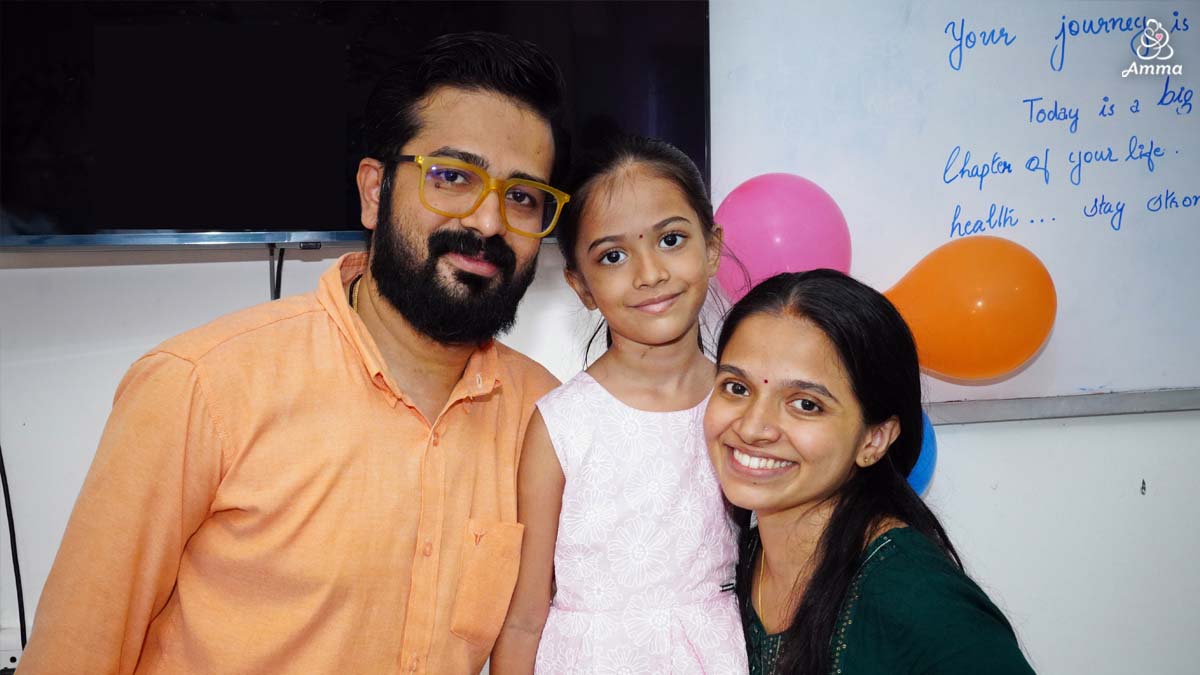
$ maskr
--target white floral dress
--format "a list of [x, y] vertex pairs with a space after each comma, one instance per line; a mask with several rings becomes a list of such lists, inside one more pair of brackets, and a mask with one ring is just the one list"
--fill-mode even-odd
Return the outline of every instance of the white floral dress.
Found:
[[537, 673], [670, 673], [745, 674], [747, 663], [739, 611], [733, 587], [737, 557], [736, 530], [725, 511], [719, 487], [704, 445], [702, 423], [707, 400], [691, 409], [671, 412], [648, 412], [629, 407], [614, 397], [586, 372], [579, 374], [541, 399], [538, 404], [566, 479], [555, 554], [556, 591], [537, 655]]

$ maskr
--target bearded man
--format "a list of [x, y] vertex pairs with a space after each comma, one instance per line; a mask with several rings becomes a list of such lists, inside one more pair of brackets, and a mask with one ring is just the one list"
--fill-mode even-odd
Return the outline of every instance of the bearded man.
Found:
[[518, 571], [522, 529], [516, 518], [515, 475], [525, 429], [535, 402], [558, 382], [540, 366], [492, 339], [513, 324], [519, 302], [533, 277], [540, 239], [553, 228], [568, 196], [552, 187], [563, 78], [554, 63], [535, 46], [495, 34], [475, 33], [440, 37], [379, 82], [368, 103], [364, 126], [367, 155], [356, 172], [363, 225], [373, 233], [368, 252], [344, 256], [322, 277], [316, 292], [250, 308], [168, 340], [135, 363], [120, 384], [111, 415], [41, 599], [21, 673], [476, 673], [483, 667], [503, 621]]

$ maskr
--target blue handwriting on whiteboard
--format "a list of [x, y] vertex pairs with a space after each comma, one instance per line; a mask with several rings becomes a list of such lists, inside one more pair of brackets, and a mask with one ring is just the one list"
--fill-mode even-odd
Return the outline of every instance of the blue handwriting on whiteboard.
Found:
[[970, 164], [971, 154], [969, 150], [962, 154], [961, 166], [956, 168], [961, 150], [961, 146], [956, 146], [951, 151], [944, 168], [943, 177], [944, 184], [949, 184], [959, 179], [969, 178], [978, 180], [978, 189], [982, 190], [985, 179], [992, 174], [1009, 174], [1013, 172], [1011, 164], [1003, 159], [998, 152], [994, 152], [990, 162]]
[[1176, 105], [1175, 111], [1177, 115], [1183, 115], [1192, 113], [1192, 105], [1191, 101], [1193, 96], [1194, 90], [1184, 85], [1180, 85], [1178, 92], [1170, 88], [1170, 75], [1165, 77], [1164, 87], [1164, 91], [1158, 102], [1158, 106], [1167, 106]]
[[1048, 160], [1049, 156], [1049, 147], [1044, 149], [1043, 156], [1031, 155], [1025, 164], [1025, 168], [1031, 172], [1042, 172], [1044, 183], [1048, 185], [1050, 180]]
[[1083, 209], [1083, 215], [1088, 218], [1092, 218], [1098, 216], [1109, 216], [1110, 227], [1115, 231], [1119, 231], [1121, 228], [1125, 203], [1121, 201], [1112, 202], [1107, 200], [1105, 195], [1103, 194], [1098, 197], [1095, 197], [1091, 205], [1085, 205]]
[[[1103, 17], [1081, 20], [1069, 19], [1063, 14], [1060, 27], [1054, 38], [1054, 44], [1050, 57], [1050, 66], [1055, 72], [1063, 69], [1068, 36], [1073, 37], [1081, 35], [1102, 35], [1117, 33], [1141, 32], [1146, 27], [1146, 16]], [[1170, 33], [1187, 32], [1190, 27], [1186, 17], [1180, 17], [1179, 11], [1173, 11], [1174, 20]]]
[[1068, 163], [1072, 165], [1070, 173], [1070, 181], [1073, 185], [1080, 186], [1082, 179], [1082, 166], [1099, 162], [1115, 163], [1119, 161], [1110, 145], [1102, 150], [1073, 150], [1068, 153]]
[[1174, 190], [1165, 189], [1162, 193], [1152, 196], [1146, 203], [1146, 207], [1149, 212], [1156, 213], [1163, 211], [1181, 208], [1190, 208], [1200, 205], [1200, 194], [1184, 195], [1181, 199]]
[[1153, 173], [1156, 165], [1153, 158], [1165, 156], [1165, 152], [1163, 148], [1156, 145], [1152, 138], [1149, 141], [1149, 145], [1140, 142], [1136, 134], [1129, 138], [1128, 154], [1124, 161], [1140, 161], [1145, 160], [1149, 172]]
[[1023, 99], [1022, 102], [1029, 103], [1029, 124], [1041, 124], [1058, 121], [1070, 121], [1069, 130], [1072, 134], [1077, 131], [1080, 111], [1078, 107], [1070, 108], [1059, 105], [1058, 101], [1054, 100], [1051, 107], [1047, 109], [1035, 104], [1044, 99], [1040, 97]]
[[961, 204], [956, 204], [950, 228], [950, 238], [967, 236], [998, 228], [1004, 228], [1015, 227], [1018, 223], [1015, 210], [1003, 205], [998, 206], [994, 202], [989, 207], [988, 215], [984, 218], [974, 220], [968, 219], [964, 221], [960, 219], [962, 211]]
[[1002, 45], [1006, 47], [1012, 45], [1016, 39], [1016, 35], [1010, 35], [1005, 27], [994, 28], [990, 30], [970, 31], [965, 31], [965, 18], [960, 18], [957, 23], [953, 20], [945, 25], [944, 34], [949, 34], [953, 45], [949, 51], [948, 56], [949, 66], [956, 71], [961, 70], [964, 51], [973, 49], [978, 44], [982, 46]]

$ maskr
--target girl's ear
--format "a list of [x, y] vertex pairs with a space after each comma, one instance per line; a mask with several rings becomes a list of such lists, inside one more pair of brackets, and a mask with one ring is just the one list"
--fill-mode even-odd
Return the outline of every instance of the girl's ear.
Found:
[[896, 415], [879, 424], [869, 428], [860, 447], [855, 459], [857, 465], [862, 468], [870, 466], [882, 459], [901, 431], [900, 423]]
[[564, 268], [563, 274], [567, 284], [571, 287], [588, 310], [596, 310], [597, 306], [592, 295], [583, 278], [576, 270], [568, 269]]
[[723, 229], [718, 225], [714, 225], [714, 229], [706, 239], [707, 253], [706, 265], [708, 277], [711, 278], [715, 276], [719, 267], [721, 254], [723, 249]]

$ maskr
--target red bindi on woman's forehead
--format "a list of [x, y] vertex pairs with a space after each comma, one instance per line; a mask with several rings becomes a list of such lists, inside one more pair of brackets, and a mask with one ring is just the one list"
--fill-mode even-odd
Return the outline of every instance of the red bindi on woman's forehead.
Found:
[[764, 384], [767, 384], [769, 380], [765, 379], [763, 381]]

